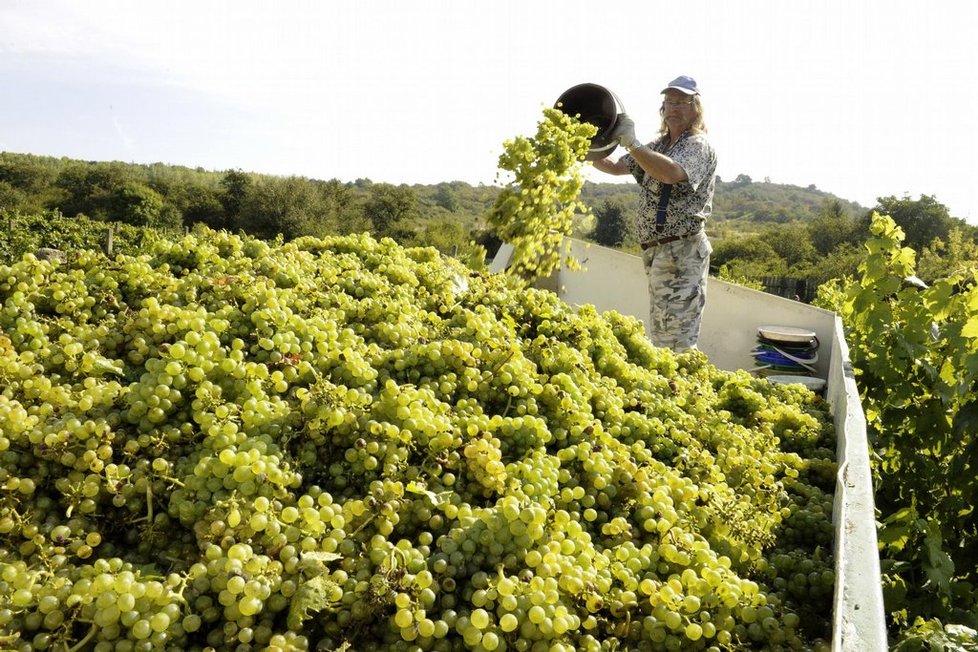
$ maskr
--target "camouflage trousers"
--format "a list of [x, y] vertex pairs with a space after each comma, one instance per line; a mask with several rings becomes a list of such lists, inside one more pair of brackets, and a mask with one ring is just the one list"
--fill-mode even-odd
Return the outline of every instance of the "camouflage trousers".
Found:
[[643, 251], [643, 261], [648, 281], [650, 304], [650, 328], [652, 342], [657, 346], [669, 348], [677, 352], [696, 348], [706, 299], [706, 288], [712, 247], [704, 231], [692, 237], [651, 247]]

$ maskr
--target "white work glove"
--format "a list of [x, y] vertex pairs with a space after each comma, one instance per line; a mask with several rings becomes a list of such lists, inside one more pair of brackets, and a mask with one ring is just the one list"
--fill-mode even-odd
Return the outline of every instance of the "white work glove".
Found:
[[623, 147], [630, 148], [636, 143], [635, 128], [634, 121], [625, 113], [619, 113], [616, 126], [612, 134], [612, 139], [616, 141]]

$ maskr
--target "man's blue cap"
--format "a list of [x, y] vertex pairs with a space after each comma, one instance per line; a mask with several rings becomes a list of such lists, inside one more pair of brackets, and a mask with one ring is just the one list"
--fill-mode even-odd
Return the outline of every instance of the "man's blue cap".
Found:
[[695, 81], [692, 77], [686, 76], [680, 76], [671, 81], [667, 87], [660, 92], [663, 93], [670, 89], [678, 90], [688, 95], [695, 95], [699, 94], [699, 91]]

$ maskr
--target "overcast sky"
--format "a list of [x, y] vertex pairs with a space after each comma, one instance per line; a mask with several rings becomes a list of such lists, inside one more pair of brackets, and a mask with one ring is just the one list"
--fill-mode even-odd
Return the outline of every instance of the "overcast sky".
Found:
[[[768, 1], [605, 2], [510, 0], [356, 1], [341, 2], [169, 0], [165, 2], [33, 0], [0, 0], [0, 150], [92, 160], [171, 164], [326, 179], [429, 184], [453, 180], [490, 184], [497, 182], [497, 161], [505, 139], [534, 133], [542, 110], [568, 88], [584, 81], [600, 84], [614, 91], [636, 123], [639, 138], [651, 140], [658, 126], [659, 91], [674, 76], [687, 73], [699, 81], [723, 180], [746, 174], [755, 180], [815, 187], [869, 207], [881, 196], [934, 196], [955, 215], [978, 225], [978, 12], [976, 2], [886, 0]], [[589, 170], [592, 180], [629, 182]]]

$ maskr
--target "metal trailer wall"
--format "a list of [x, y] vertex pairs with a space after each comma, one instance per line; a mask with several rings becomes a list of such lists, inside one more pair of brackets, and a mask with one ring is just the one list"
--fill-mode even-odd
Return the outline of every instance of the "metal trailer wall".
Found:
[[[837, 460], [839, 464], [833, 514], [835, 537], [835, 563], [836, 579], [833, 620], [833, 650], [851, 652], [886, 651], [887, 644], [866, 423], [854, 378], [841, 321], [835, 313], [710, 277], [699, 345], [714, 365], [724, 370], [753, 369], [756, 364], [750, 352], [756, 343], [757, 327], [768, 325], [800, 327], [815, 332], [819, 342], [819, 358], [815, 366], [817, 375], [826, 380], [825, 396], [832, 408], [837, 434]], [[584, 265], [581, 271], [558, 270], [552, 277], [538, 281], [537, 287], [554, 291], [569, 305], [592, 304], [602, 313], [610, 310], [642, 320], [648, 333], [648, 289], [640, 257], [570, 238], [565, 241], [569, 254]], [[505, 270], [514, 248], [505, 243], [495, 255], [489, 270], [497, 272]]]

